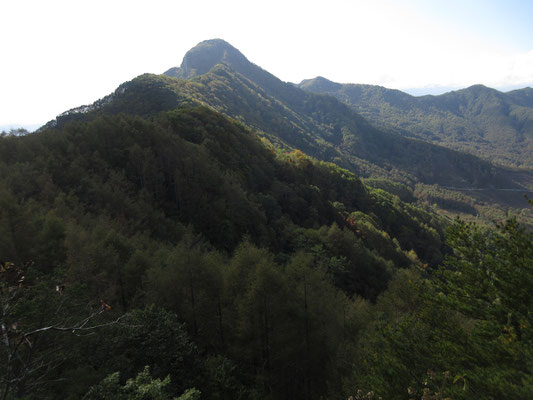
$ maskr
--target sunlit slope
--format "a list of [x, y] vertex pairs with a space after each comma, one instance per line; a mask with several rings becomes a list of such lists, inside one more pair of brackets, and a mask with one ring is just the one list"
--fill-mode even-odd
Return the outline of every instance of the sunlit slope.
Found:
[[380, 126], [388, 126], [403, 135], [420, 139], [472, 154], [502, 164], [515, 167], [533, 168], [533, 89], [526, 88], [505, 93], [480, 85], [475, 85], [465, 89], [454, 91], [437, 96], [425, 96], [415, 97], [397, 90], [393, 90], [378, 86], [358, 84], [339, 84], [320, 77], [303, 81], [297, 86], [311, 92], [332, 95], [348, 105], [354, 110]]

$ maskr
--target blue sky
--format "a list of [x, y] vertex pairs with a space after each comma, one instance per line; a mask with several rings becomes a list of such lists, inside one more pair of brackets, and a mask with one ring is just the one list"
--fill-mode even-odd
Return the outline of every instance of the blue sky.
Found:
[[373, 0], [283, 1], [255, 2], [248, 0], [205, 0], [201, 1], [155, 0], [95, 0], [91, 1], [55, 0], [5, 0], [0, 3], [0, 35], [3, 39], [0, 69], [0, 129], [9, 124], [43, 124], [67, 109], [90, 103], [112, 92], [119, 84], [145, 72], [160, 73], [172, 66], [179, 65], [186, 51], [202, 40], [221, 37], [239, 49], [253, 62], [286, 81], [297, 82], [320, 75], [335, 81], [374, 84], [418, 94], [435, 93], [479, 83], [498, 88], [515, 88], [533, 85], [533, 1], [427, 0]]
[[532, 49], [533, 37], [533, 1], [529, 0], [447, 0], [443, 1], [413, 0], [411, 4], [432, 18], [462, 32], [466, 35], [478, 35], [497, 44], [520, 51], [527, 51]]

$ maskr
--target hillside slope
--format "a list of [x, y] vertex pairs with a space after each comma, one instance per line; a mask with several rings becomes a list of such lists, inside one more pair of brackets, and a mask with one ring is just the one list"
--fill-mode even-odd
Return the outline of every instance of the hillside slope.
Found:
[[[55, 327], [81, 321], [89, 334], [80, 338], [66, 331], [44, 330], [28, 351], [23, 345], [13, 362], [3, 345], [0, 349], [0, 385], [11, 376], [13, 398], [80, 398], [95, 384], [117, 370], [128, 380], [149, 365], [154, 378], [172, 377], [171, 398], [181, 395], [186, 388], [198, 387], [206, 399], [237, 398], [316, 399], [343, 391], [340, 379], [349, 372], [336, 362], [335, 355], [354, 342], [359, 325], [352, 309], [376, 300], [400, 269], [438, 264], [447, 250], [442, 239], [446, 221], [425, 209], [382, 190], [367, 187], [354, 174], [335, 165], [311, 159], [299, 151], [279, 152], [267, 147], [252, 130], [206, 107], [185, 105], [144, 117], [127, 114], [112, 100], [103, 109], [51, 126], [31, 135], [0, 137], [0, 255], [1, 301], [6, 307], [1, 315], [5, 336], [13, 343], [25, 333], [49, 324]], [[7, 280], [12, 269], [16, 276], [13, 286]], [[89, 329], [95, 319], [103, 329]]]
[[123, 85], [111, 96], [85, 109], [72, 110], [58, 119], [59, 125], [73, 118], [88, 118], [95, 113], [126, 112], [144, 116], [182, 104], [203, 104], [234, 118], [259, 131], [276, 146], [299, 150], [325, 161], [332, 161], [362, 176], [374, 176], [391, 177], [410, 183], [419, 182], [455, 187], [497, 187], [521, 188], [520, 182], [514, 182], [512, 176], [506, 171], [474, 157], [416, 140], [409, 139], [372, 125], [341, 102], [331, 97], [307, 92], [282, 81], [250, 62], [228, 43], [220, 40], [204, 42], [186, 54], [181, 67], [168, 70], [167, 74], [173, 76], [188, 76], [188, 80], [170, 79], [164, 76], [145, 75]]
[[[357, 174], [358, 176], [392, 180], [406, 184], [424, 201], [442, 208], [453, 217], [458, 213], [467, 217], [480, 215], [488, 221], [505, 216], [510, 208], [526, 222], [529, 218], [527, 212], [522, 218], [523, 196], [533, 191], [533, 174], [527, 170], [519, 171], [497, 166], [473, 156], [415, 139], [402, 136], [392, 128], [376, 127], [339, 100], [327, 95], [311, 93], [284, 82], [249, 61], [228, 43], [218, 39], [202, 42], [186, 54], [181, 67], [168, 70], [166, 75], [143, 75], [123, 84], [112, 94], [92, 105], [70, 110], [47, 125], [60, 127], [69, 121], [78, 120], [88, 121], [99, 115], [125, 113], [147, 117], [163, 110], [170, 110], [177, 106], [192, 105], [203, 105], [233, 118], [253, 129], [270, 145], [286, 151], [300, 150], [320, 160], [330, 161]], [[322, 81], [328, 86], [339, 87], [334, 83]], [[399, 97], [410, 97], [397, 91]], [[433, 185], [442, 188], [435, 192]], [[188, 79], [174, 78], [187, 75]]]
[[[146, 74], [126, 83], [101, 101], [66, 112], [32, 135], [0, 137], [0, 290], [2, 338], [0, 349], [0, 388], [4, 398], [46, 399], [163, 398], [310, 400], [360, 397], [373, 390], [384, 398], [402, 398], [407, 393], [429, 394], [426, 376], [458, 376], [449, 391], [461, 398], [530, 398], [531, 390], [519, 387], [528, 379], [531, 330], [528, 290], [532, 236], [512, 221], [501, 234], [459, 223], [455, 225], [457, 258], [451, 271], [454, 285], [432, 287], [444, 257], [453, 251], [443, 240], [450, 221], [433, 212], [433, 205], [418, 202], [414, 195], [423, 182], [508, 185], [505, 171], [473, 157], [377, 129], [334, 97], [308, 93], [281, 81], [252, 64], [221, 41], [211, 41], [197, 48], [176, 73], [188, 79]], [[379, 178], [362, 179], [326, 159], [368, 175], [395, 177], [415, 187]], [[201, 49], [216, 47], [213, 57]]]
[[502, 164], [516, 167], [533, 168], [533, 134], [533, 89], [526, 88], [505, 93], [480, 85], [475, 85], [465, 89], [454, 91], [437, 96], [425, 96], [415, 97], [397, 90], [393, 90], [378, 86], [357, 84], [339, 84], [320, 77], [302, 81], [297, 87], [316, 93], [332, 95], [347, 104], [356, 111], [378, 125], [393, 127], [398, 133], [473, 154]]

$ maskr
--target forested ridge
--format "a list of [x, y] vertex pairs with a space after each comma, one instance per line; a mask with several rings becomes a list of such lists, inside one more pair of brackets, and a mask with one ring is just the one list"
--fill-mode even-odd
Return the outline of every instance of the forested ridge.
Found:
[[[533, 174], [528, 170], [518, 171], [495, 165], [485, 160], [423, 141], [424, 135], [416, 139], [401, 137], [390, 124], [386, 128], [373, 125], [342, 102], [328, 95], [311, 93], [284, 82], [249, 61], [236, 49], [222, 40], [209, 40], [199, 44], [186, 54], [180, 67], [171, 69], [163, 75], [145, 74], [121, 85], [113, 94], [91, 105], [69, 111], [50, 123], [60, 125], [74, 119], [89, 120], [96, 115], [123, 112], [145, 116], [182, 105], [203, 105], [236, 119], [255, 130], [275, 146], [290, 151], [297, 149], [320, 160], [332, 162], [365, 178], [392, 180], [405, 184], [421, 198], [432, 199], [437, 211], [450, 216], [460, 215], [465, 218], [479, 218], [488, 222], [515, 214], [523, 221], [531, 224], [533, 213], [524, 210], [523, 194], [533, 195]], [[492, 192], [469, 193], [469, 198], [466, 202], [460, 188], [472, 188], [497, 189]], [[502, 194], [498, 189], [518, 189], [515, 193]], [[437, 199], [434, 185], [440, 186]]]
[[[150, 119], [124, 115], [96, 117], [92, 122], [72, 122], [59, 129], [47, 129], [33, 135], [0, 139], [2, 190], [2, 258], [25, 271], [22, 295], [42, 296], [43, 307], [50, 307], [49, 314], [43, 311], [44, 325], [54, 318], [54, 286], [66, 287], [61, 296], [74, 292], [85, 300], [97, 307], [102, 300], [120, 314], [153, 304], [177, 315], [205, 358], [222, 357], [244, 376], [232, 377], [253, 391], [258, 379], [265, 381], [260, 390], [294, 397], [306, 380], [316, 382], [313, 392], [325, 393], [326, 374], [337, 370], [330, 358], [342, 344], [345, 308], [354, 306], [349, 299], [355, 296], [374, 302], [398, 269], [424, 262], [436, 265], [441, 259], [443, 222], [433, 215], [386, 192], [364, 186], [353, 174], [332, 164], [316, 161], [299, 152], [280, 152], [267, 148], [251, 130], [205, 108], [189, 107], [161, 113]], [[77, 366], [87, 381], [94, 383], [116, 369], [118, 360], [86, 360], [68, 357], [64, 364], [47, 372], [57, 377]], [[309, 313], [317, 313], [316, 320], [305, 322], [306, 312], [297, 307], [305, 280], [309, 279]], [[21, 395], [28, 391], [28, 382], [45, 373], [38, 368], [35, 375], [16, 382]], [[311, 354], [311, 343], [300, 349], [304, 326], [318, 354]], [[47, 384], [37, 389], [50, 391], [70, 389], [64, 385]], [[317, 357], [317, 371], [307, 371], [308, 357]], [[23, 366], [13, 359], [12, 379]], [[50, 294], [33, 289], [46, 281]], [[84, 337], [79, 345], [99, 345]], [[30, 317], [14, 310], [16, 320]], [[23, 324], [10, 332], [16, 337]], [[115, 333], [101, 332], [100, 340]], [[176, 386], [183, 379], [173, 375]]]
[[[175, 72], [188, 80], [146, 74], [121, 86], [116, 92], [93, 105], [66, 113], [32, 135], [0, 135], [0, 395], [2, 399], [321, 399], [444, 399], [529, 399], [533, 393], [533, 338], [530, 291], [533, 280], [532, 234], [513, 219], [496, 226], [479, 226], [439, 216], [410, 183], [424, 178], [404, 171], [399, 183], [378, 175], [364, 180], [326, 158], [353, 169], [376, 166], [375, 161], [351, 158], [335, 145], [334, 115], [344, 115], [345, 137], [356, 137], [364, 151], [366, 136], [379, 131], [345, 108], [338, 114], [338, 101], [325, 96], [307, 97], [281, 84], [286, 102], [278, 103], [266, 93], [281, 82], [262, 74], [256, 92], [233, 87], [237, 79], [247, 86], [257, 84], [220, 64], [207, 75], [201, 70]], [[259, 73], [240, 53], [226, 52], [221, 56], [251, 73]], [[315, 110], [315, 116], [296, 112], [297, 104]], [[286, 106], [291, 95], [307, 101], [294, 100], [289, 111]], [[280, 123], [265, 124], [277, 114]], [[229, 116], [242, 105], [242, 115]], [[469, 202], [461, 198], [456, 208]]]
[[60, 125], [72, 119], [89, 119], [96, 114], [124, 112], [144, 116], [183, 104], [201, 104], [227, 115], [257, 130], [279, 147], [299, 150], [320, 160], [331, 161], [361, 176], [379, 176], [403, 181], [408, 184], [421, 183], [465, 187], [503, 186], [520, 188], [524, 183], [514, 181], [514, 177], [505, 170], [475, 157], [417, 140], [405, 138], [393, 132], [377, 128], [335, 98], [302, 90], [280, 80], [249, 61], [231, 45], [221, 40], [214, 40], [201, 43], [186, 54], [180, 68], [171, 69], [164, 75], [142, 75], [122, 85], [111, 95], [91, 105], [72, 110], [52, 122]]
[[482, 85], [477, 85], [436, 96], [429, 95], [416, 97], [400, 91], [373, 85], [353, 84], [339, 84], [320, 77], [303, 81], [297, 86], [312, 92], [332, 95], [347, 104], [359, 113], [374, 123], [383, 126], [393, 127], [397, 133], [410, 137], [415, 137], [453, 149], [467, 152], [503, 165], [531, 169], [533, 165], [530, 157], [533, 147], [533, 89], [528, 87], [504, 93]]

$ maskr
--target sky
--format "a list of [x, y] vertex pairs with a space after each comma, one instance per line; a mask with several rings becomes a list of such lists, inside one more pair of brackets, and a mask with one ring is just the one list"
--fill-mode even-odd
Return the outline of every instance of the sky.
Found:
[[320, 1], [186, 0], [126, 0], [1, 0], [0, 5], [0, 130], [8, 126], [24, 126], [35, 128], [71, 108], [90, 103], [112, 92], [122, 83], [144, 73], [161, 73], [173, 66], [178, 66], [186, 52], [202, 40], [220, 38], [229, 42], [251, 61], [285, 81], [296, 82], [321, 75], [336, 82], [374, 84], [406, 91], [413, 94], [435, 94], [480, 83], [503, 91], [533, 85], [533, 0], [336, 0]]

